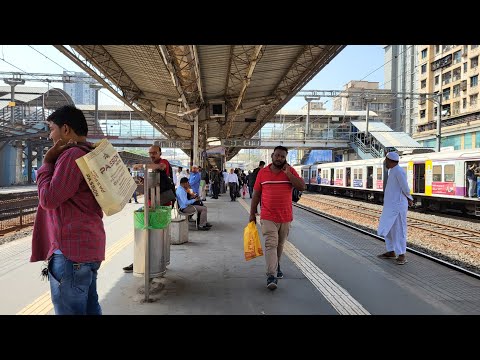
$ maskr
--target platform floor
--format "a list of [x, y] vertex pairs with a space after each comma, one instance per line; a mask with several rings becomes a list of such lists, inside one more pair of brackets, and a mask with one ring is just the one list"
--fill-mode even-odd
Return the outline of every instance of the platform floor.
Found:
[[[208, 221], [214, 225], [210, 231], [197, 231], [191, 223], [188, 243], [171, 246], [171, 262], [164, 277], [152, 280], [151, 302], [144, 303], [143, 287], [144, 279], [125, 272], [121, 269], [133, 261], [133, 210], [143, 204], [128, 204], [122, 212], [104, 219], [107, 235], [107, 250], [106, 259], [99, 271], [98, 288], [103, 314], [135, 314], [139, 315], [174, 314], [311, 314], [324, 315], [347, 314], [427, 314], [480, 314], [480, 281], [412, 254], [408, 254], [408, 264], [399, 266], [390, 261], [378, 259], [376, 255], [384, 251], [384, 243], [294, 207], [294, 219], [288, 243], [281, 261], [284, 278], [278, 280], [278, 289], [272, 292], [266, 288], [265, 264], [264, 256], [245, 262], [243, 251], [243, 230], [248, 221], [249, 198], [232, 203], [226, 193], [217, 200], [207, 199]], [[25, 238], [0, 246], [0, 286], [2, 290], [1, 314], [53, 314], [48, 283], [40, 279], [41, 263], [29, 263], [31, 238]]]
[[0, 195], [5, 194], [9, 194], [25, 192], [37, 191], [37, 185], [23, 185], [21, 186], [16, 186], [0, 187]]

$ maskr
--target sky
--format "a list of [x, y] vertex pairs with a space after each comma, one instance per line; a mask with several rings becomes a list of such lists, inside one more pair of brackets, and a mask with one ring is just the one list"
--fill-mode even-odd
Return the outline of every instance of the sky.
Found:
[[[342, 90], [345, 84], [352, 80], [361, 80], [379, 82], [380, 88], [383, 88], [384, 80], [384, 45], [348, 45], [303, 88], [303, 90]], [[61, 74], [64, 70], [71, 71], [82, 71], [81, 69], [51, 45], [0, 45], [0, 72], [19, 72]], [[106, 90], [100, 90], [99, 105], [122, 105], [122, 102]], [[298, 110], [307, 103], [303, 97], [294, 97], [284, 106], [284, 110]], [[332, 98], [324, 98], [325, 107], [331, 110]], [[29, 86], [48, 86], [42, 82], [25, 82]], [[62, 83], [51, 83], [50, 86], [62, 88]]]

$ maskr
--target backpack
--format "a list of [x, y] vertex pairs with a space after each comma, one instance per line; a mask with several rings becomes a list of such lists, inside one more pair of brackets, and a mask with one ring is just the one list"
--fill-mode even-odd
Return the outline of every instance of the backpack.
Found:
[[296, 203], [297, 202], [299, 201], [302, 194], [300, 191], [295, 188], [293, 188], [292, 193], [292, 201]]

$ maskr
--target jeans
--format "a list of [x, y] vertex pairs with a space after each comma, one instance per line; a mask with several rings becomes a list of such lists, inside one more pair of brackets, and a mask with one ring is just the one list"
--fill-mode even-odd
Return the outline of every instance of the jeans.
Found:
[[62, 254], [53, 254], [48, 265], [51, 294], [51, 298], [56, 315], [102, 315], [101, 307], [98, 301], [97, 286], [97, 272], [100, 266], [101, 262], [82, 263], [75, 263], [68, 259]]

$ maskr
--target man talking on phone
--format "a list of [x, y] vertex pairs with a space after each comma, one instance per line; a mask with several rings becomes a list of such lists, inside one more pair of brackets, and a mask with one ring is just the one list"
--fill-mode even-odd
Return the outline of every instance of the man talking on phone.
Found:
[[291, 166], [287, 163], [286, 159], [288, 152], [287, 148], [280, 146], [276, 146], [271, 156], [273, 162], [259, 171], [255, 183], [251, 204], [249, 221], [256, 222], [256, 210], [260, 199], [262, 204], [262, 209], [260, 217], [260, 221], [262, 233], [265, 240], [265, 252], [267, 283], [267, 288], [273, 290], [277, 288], [277, 278], [283, 278], [283, 274], [280, 268], [280, 258], [282, 254], [284, 244], [288, 237], [290, 226], [293, 219], [292, 208], [292, 187], [300, 191], [305, 191], [305, 182]]

